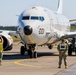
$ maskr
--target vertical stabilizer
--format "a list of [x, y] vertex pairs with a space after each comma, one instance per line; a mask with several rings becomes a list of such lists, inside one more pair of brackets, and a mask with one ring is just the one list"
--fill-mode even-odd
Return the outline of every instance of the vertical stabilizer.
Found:
[[63, 0], [58, 0], [58, 6], [57, 13], [62, 14], [63, 8]]

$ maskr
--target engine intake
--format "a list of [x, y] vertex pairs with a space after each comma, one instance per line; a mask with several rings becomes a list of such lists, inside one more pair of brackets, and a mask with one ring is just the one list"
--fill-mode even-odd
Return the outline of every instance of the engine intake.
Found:
[[4, 51], [7, 51], [12, 49], [12, 45], [9, 45], [8, 41], [6, 37], [2, 36], [3, 40], [3, 47]]

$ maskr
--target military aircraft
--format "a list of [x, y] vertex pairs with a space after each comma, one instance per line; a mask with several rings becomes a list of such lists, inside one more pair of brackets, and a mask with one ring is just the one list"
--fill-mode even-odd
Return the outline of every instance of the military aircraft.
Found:
[[59, 0], [58, 3], [58, 7], [57, 11], [53, 11], [49, 9], [44, 7], [38, 6], [31, 7], [23, 11], [20, 15], [18, 21], [18, 27], [16, 33], [9, 32], [10, 35], [15, 35], [15, 37], [17, 33], [21, 39], [22, 42], [24, 46], [21, 46], [20, 51], [21, 55], [24, 55], [25, 53], [25, 51], [27, 51], [29, 56], [31, 57], [29, 58], [36, 58], [37, 56], [37, 52], [35, 51], [35, 47], [38, 46], [40, 46], [47, 45], [49, 49], [52, 49], [52, 44], [53, 44], [61, 40], [61, 39], [65, 39], [75, 37], [76, 33], [76, 32], [70, 32], [70, 21], [67, 17], [62, 14], [63, 0]]

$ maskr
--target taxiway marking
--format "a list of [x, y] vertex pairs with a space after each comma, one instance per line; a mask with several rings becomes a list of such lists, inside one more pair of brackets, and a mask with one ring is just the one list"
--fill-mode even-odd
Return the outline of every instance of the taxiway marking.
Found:
[[[42, 68], [40, 69], [44, 68], [42, 69], [46, 68], [45, 69], [50, 67], [42, 66], [37, 66], [28, 64], [24, 64], [20, 63], [26, 61], [24, 60], [19, 60], [17, 61], [16, 61], [13, 63], [21, 66], [23, 66], [35, 68]], [[57, 70], [59, 69], [57, 68], [52, 68]], [[61, 70], [64, 70], [64, 68], [61, 68]]]
[[36, 68], [47, 68], [45, 67], [39, 66], [35, 66], [28, 64], [22, 64], [20, 63], [26, 60], [19, 60], [13, 63], [21, 66], [24, 66]]

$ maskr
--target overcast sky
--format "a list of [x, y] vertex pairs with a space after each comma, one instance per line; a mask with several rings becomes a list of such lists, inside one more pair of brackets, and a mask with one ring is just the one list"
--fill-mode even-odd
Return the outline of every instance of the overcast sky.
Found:
[[[28, 7], [35, 6], [37, 5], [38, 7], [38, 5], [41, 6], [48, 8], [55, 11], [57, 10], [58, 2], [58, 0], [0, 0], [0, 25], [8, 26], [12, 25], [10, 26], [17, 26], [18, 20], [18, 16], [15, 15], [18, 15], [24, 10], [28, 8]], [[63, 14], [70, 19], [74, 19], [75, 18], [76, 20], [76, 0], [63, 0]]]

